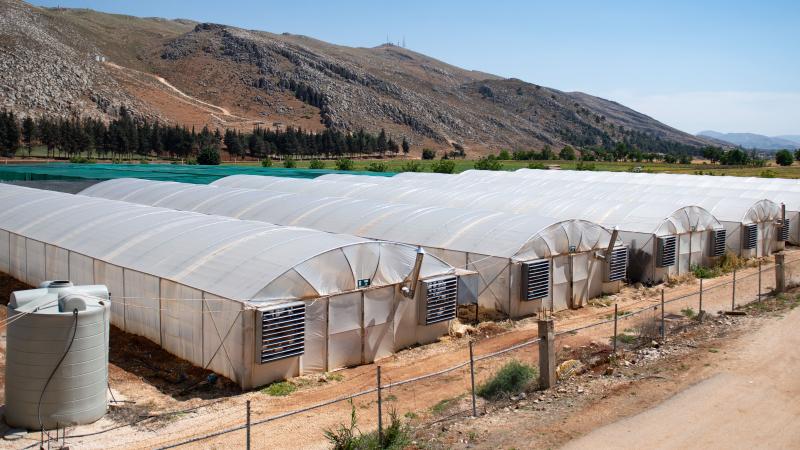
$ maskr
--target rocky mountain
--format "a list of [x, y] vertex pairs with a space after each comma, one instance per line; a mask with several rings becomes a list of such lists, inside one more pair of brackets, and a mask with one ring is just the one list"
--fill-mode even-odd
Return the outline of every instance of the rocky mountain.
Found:
[[505, 149], [600, 145], [610, 145], [625, 140], [651, 151], [674, 151], [707, 145], [709, 141], [681, 132], [622, 105], [583, 93], [565, 92], [513, 79], [462, 69], [398, 46], [384, 45], [373, 48], [356, 48], [334, 45], [303, 36], [247, 30], [229, 26], [188, 21], [129, 17], [86, 10], [37, 8], [17, 0], [0, 0], [0, 105], [23, 115], [53, 114], [110, 117], [123, 105], [137, 116], [186, 125], [241, 128], [298, 126], [316, 131], [328, 127], [344, 130], [365, 129], [374, 133], [384, 127], [391, 136], [407, 137], [418, 152], [422, 145], [443, 148], [460, 145], [475, 154]]
[[749, 149], [768, 150], [793, 149], [800, 148], [800, 139], [792, 140], [792, 136], [779, 136], [771, 137], [763, 135], [751, 133], [724, 133], [708, 130], [699, 132], [698, 137], [708, 138]]

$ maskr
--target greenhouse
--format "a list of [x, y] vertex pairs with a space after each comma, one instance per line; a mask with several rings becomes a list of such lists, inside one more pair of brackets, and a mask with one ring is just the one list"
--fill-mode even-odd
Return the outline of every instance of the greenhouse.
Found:
[[287, 225], [301, 226], [332, 232], [419, 245], [453, 266], [473, 270], [479, 274], [478, 297], [481, 306], [501, 311], [514, 318], [537, 312], [542, 302], [557, 309], [582, 307], [590, 298], [619, 290], [627, 261], [626, 250], [619, 239], [612, 240], [613, 233], [603, 227], [585, 220], [557, 220], [542, 216], [509, 214], [500, 212], [399, 204], [344, 197], [329, 197], [327, 192], [292, 193], [273, 190], [251, 190], [138, 180], [112, 180], [90, 187], [82, 194], [145, 204]]
[[[327, 176], [314, 180], [293, 180], [251, 176], [235, 176], [218, 180], [214, 185], [234, 185], [264, 186], [269, 189], [302, 192], [322, 191], [357, 198], [383, 199], [388, 202], [407, 203], [430, 206], [439, 205], [469, 209], [485, 209], [517, 214], [534, 213], [563, 220], [580, 219], [600, 224], [607, 228], [617, 228], [621, 237], [631, 251], [627, 274], [629, 281], [660, 282], [672, 276], [689, 272], [693, 265], [712, 265], [725, 249], [725, 227], [713, 214], [699, 206], [678, 206], [673, 203], [639, 203], [602, 200], [602, 195], [592, 199], [573, 198], [558, 191], [539, 190], [534, 194], [523, 190], [516, 196], [506, 187], [471, 189], [464, 187], [449, 189], [442, 182], [396, 183], [386, 182], [374, 184], [373, 179], [343, 176]], [[665, 247], [667, 256], [659, 258]], [[333, 181], [341, 178], [348, 181]]]
[[[477, 207], [497, 205], [494, 209], [517, 212], [533, 209], [543, 214], [560, 216], [552, 210], [567, 212], [561, 205], [566, 200], [591, 204], [587, 209], [602, 208], [604, 204], [613, 209], [622, 201], [632, 209], [644, 204], [652, 208], [680, 209], [688, 205], [703, 207], [727, 229], [727, 250], [745, 258], [768, 256], [774, 252], [782, 250], [797, 229], [797, 211], [783, 211], [781, 205], [767, 199], [758, 198], [758, 193], [703, 188], [701, 193], [696, 189], [681, 186], [645, 185], [596, 181], [586, 182], [570, 180], [576, 176], [569, 174], [566, 179], [521, 177], [501, 172], [469, 171], [464, 174], [434, 181], [411, 173], [390, 183], [377, 181], [371, 178], [361, 178], [362, 182], [352, 184], [360, 190], [359, 195], [383, 195], [382, 190], [395, 191], [407, 201], [410, 197], [417, 201], [428, 201], [436, 195], [423, 190], [426, 186], [454, 199], [452, 201], [470, 203]], [[329, 175], [313, 181], [309, 180], [306, 184], [323, 183], [328, 191], [333, 189], [332, 180], [360, 180], [346, 175]], [[610, 226], [595, 216], [576, 216]], [[573, 208], [568, 214], [580, 213], [580, 208]], [[785, 213], [787, 228], [782, 226]], [[551, 173], [561, 171], [539, 171]], [[217, 183], [225, 183], [224, 178]]]
[[175, 355], [227, 377], [246, 388], [305, 373], [320, 372], [373, 361], [408, 346], [430, 342], [447, 333], [450, 319], [454, 318], [459, 293], [469, 301], [469, 291], [457, 292], [462, 274], [475, 277], [407, 245], [269, 224], [0, 184], [0, 270], [34, 286], [45, 280], [70, 280], [77, 284], [105, 284], [111, 290], [111, 322], [124, 331], [145, 337]]

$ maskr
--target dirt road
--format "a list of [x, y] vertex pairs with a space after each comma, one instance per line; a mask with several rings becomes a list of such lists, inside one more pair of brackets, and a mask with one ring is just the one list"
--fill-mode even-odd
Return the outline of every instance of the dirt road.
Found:
[[727, 351], [727, 355], [715, 370], [715, 374], [694, 385], [655, 407], [646, 411], [600, 428], [579, 439], [570, 442], [563, 448], [570, 449], [603, 448], [629, 449], [718, 448], [800, 448], [800, 404], [796, 400], [800, 394], [800, 352], [800, 333], [796, 332], [800, 324], [800, 309], [795, 309], [782, 318], [737, 341], [735, 346]]

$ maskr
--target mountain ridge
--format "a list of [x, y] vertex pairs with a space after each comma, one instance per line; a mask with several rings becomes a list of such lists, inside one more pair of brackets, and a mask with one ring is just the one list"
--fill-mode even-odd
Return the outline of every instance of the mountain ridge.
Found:
[[[12, 55], [10, 62], [0, 62], [0, 104], [22, 115], [54, 114], [111, 117], [123, 105], [136, 116], [189, 126], [249, 129], [254, 126], [277, 128], [296, 126], [315, 131], [328, 127], [348, 131], [385, 129], [392, 137], [407, 137], [416, 149], [426, 146], [438, 148], [465, 147], [470, 155], [499, 150], [571, 146], [613, 145], [624, 141], [649, 151], [676, 152], [709, 145], [710, 141], [681, 132], [618, 103], [577, 92], [565, 92], [515, 79], [460, 68], [406, 48], [385, 44], [370, 48], [340, 46], [302, 35], [273, 33], [181, 19], [139, 18], [87, 10], [37, 8], [15, 0], [0, 0], [0, 24], [16, 21], [16, 25], [0, 29], [0, 49]], [[222, 117], [203, 105], [216, 105], [230, 111], [230, 116]], [[185, 96], [178, 95], [156, 79], [164, 78]], [[65, 67], [67, 76], [59, 75], [57, 66]], [[36, 91], [32, 100], [25, 92]], [[44, 36], [39, 41], [29, 36]]]
[[[786, 135], [788, 136], [769, 136], [753, 133], [724, 133], [711, 130], [703, 130], [696, 135], [708, 138], [749, 149], [768, 150], [793, 149], [800, 148], [800, 136]], [[793, 142], [792, 137], [798, 140]]]

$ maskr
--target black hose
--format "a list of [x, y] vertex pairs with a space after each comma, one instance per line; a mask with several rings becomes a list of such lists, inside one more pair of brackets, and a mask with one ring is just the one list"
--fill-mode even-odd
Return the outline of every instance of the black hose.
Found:
[[55, 374], [62, 364], [69, 352], [76, 336], [78, 321], [78, 309], [73, 309], [74, 324], [72, 337], [64, 353], [59, 360], [57, 364], [50, 374], [42, 390], [37, 406], [37, 418], [39, 422], [40, 429], [44, 429], [43, 423], [41, 419], [41, 406], [45, 392]]

